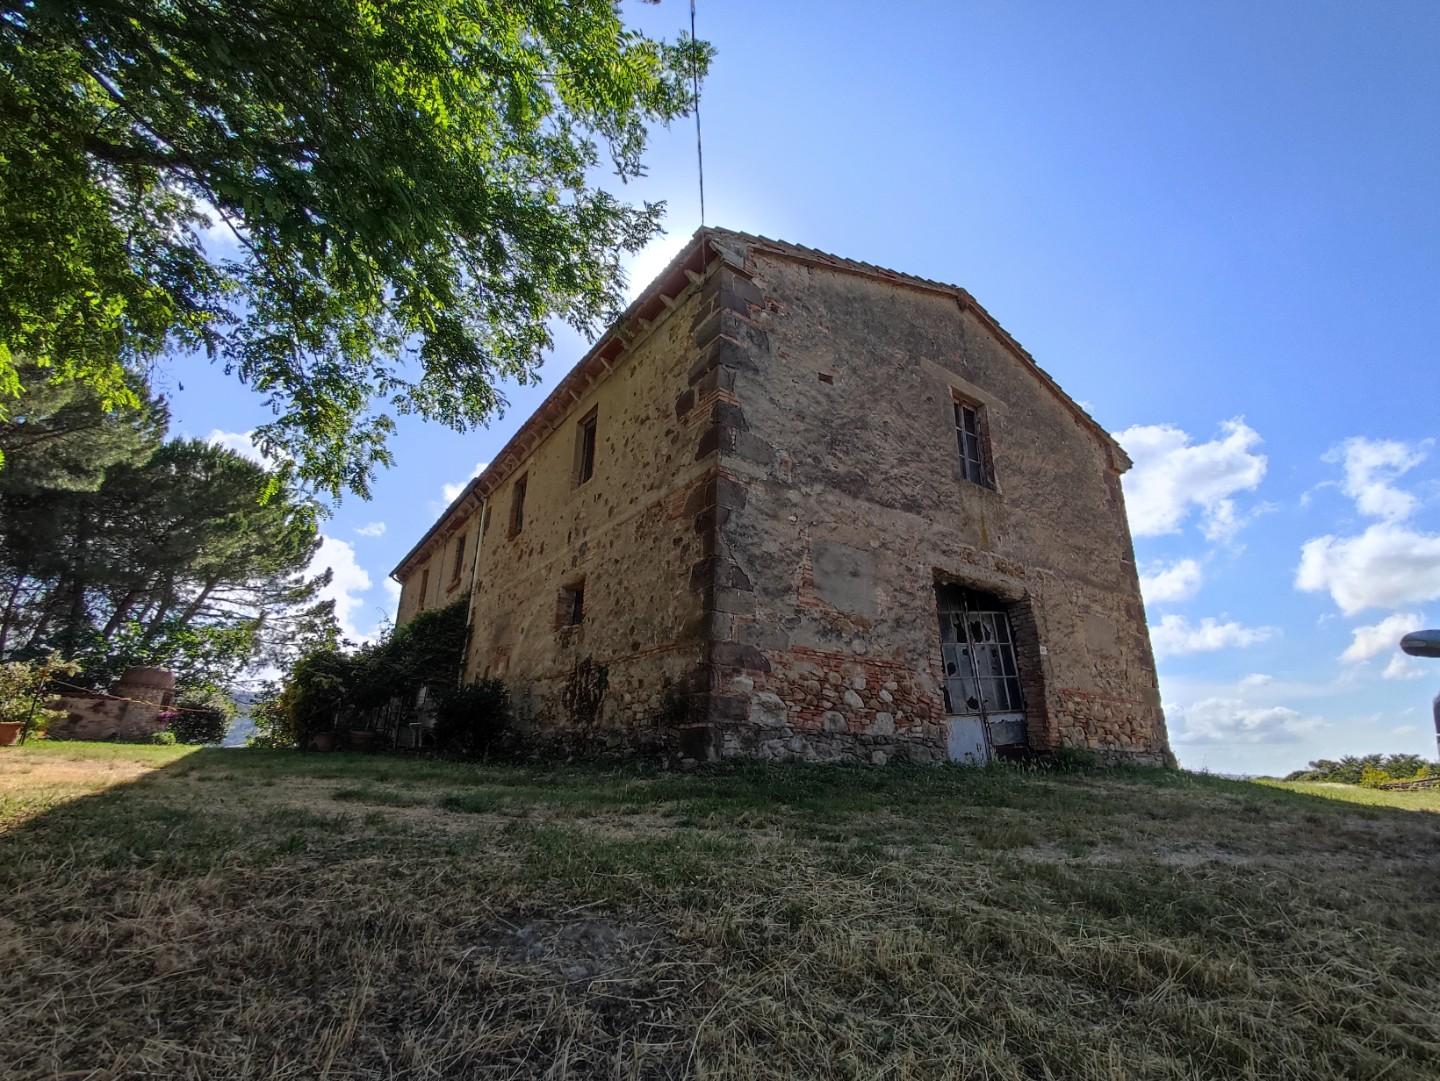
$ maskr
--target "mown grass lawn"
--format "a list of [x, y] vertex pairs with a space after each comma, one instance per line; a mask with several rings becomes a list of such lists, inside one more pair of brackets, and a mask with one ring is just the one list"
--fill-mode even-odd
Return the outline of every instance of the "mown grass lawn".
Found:
[[1108, 1078], [1440, 1078], [1440, 979], [1433, 961], [1440, 920], [1440, 817], [1429, 794], [1391, 794], [1384, 807], [1266, 785], [1160, 771], [1041, 774], [1000, 770], [765, 768], [685, 775], [634, 768], [472, 766], [371, 756], [54, 744], [0, 751], [0, 1073], [7, 1078]]

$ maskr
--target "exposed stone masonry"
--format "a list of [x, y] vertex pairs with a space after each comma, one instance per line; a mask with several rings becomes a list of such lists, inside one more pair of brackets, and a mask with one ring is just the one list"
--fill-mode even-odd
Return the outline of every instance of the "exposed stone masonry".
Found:
[[[493, 524], [482, 534], [471, 595], [474, 620], [467, 671], [506, 678], [527, 725], [588, 747], [642, 747], [697, 760], [741, 756], [872, 763], [944, 760], [947, 736], [936, 587], [950, 582], [997, 598], [1011, 622], [1030, 749], [1086, 748], [1120, 760], [1167, 761], [1169, 753], [1118, 477], [1128, 463], [1119, 449], [963, 290], [740, 234], [706, 229], [595, 348], [397, 571], [407, 590], [427, 559], [439, 567], [463, 532], [509, 519], [515, 478], [528, 476], [525, 531], [513, 537]], [[957, 397], [981, 410], [993, 487], [962, 477], [951, 403]], [[582, 484], [571, 475], [574, 423], [594, 410], [599, 419], [595, 477]], [[555, 616], [558, 591], [584, 580], [584, 624], [565, 628]]]

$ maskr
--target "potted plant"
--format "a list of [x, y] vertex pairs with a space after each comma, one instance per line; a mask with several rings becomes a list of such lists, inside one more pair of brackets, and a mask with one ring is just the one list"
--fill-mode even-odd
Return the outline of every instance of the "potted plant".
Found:
[[321, 752], [328, 752], [333, 750], [335, 745], [335, 736], [333, 732], [329, 731], [317, 731], [311, 735], [310, 741], [312, 749]]
[[65, 717], [64, 711], [45, 708], [40, 703], [50, 692], [50, 683], [58, 677], [76, 674], [79, 665], [65, 661], [52, 652], [46, 659], [27, 662], [11, 662], [0, 665], [0, 746], [9, 746], [23, 741], [31, 735], [42, 736], [51, 721]]
[[376, 733], [369, 730], [350, 730], [349, 739], [351, 749], [358, 751], [368, 751], [373, 749]]

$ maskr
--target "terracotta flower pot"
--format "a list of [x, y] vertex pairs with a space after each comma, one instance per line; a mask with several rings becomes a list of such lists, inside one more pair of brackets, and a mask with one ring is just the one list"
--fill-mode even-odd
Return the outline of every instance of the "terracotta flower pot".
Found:
[[314, 750], [322, 752], [333, 751], [335, 743], [334, 733], [329, 732], [321, 732], [313, 735], [311, 741], [311, 745]]
[[375, 732], [355, 730], [349, 733], [351, 748], [357, 751], [367, 751], [373, 748], [375, 737]]
[[23, 728], [23, 722], [0, 722], [0, 746], [12, 746], [18, 741], [20, 733]]

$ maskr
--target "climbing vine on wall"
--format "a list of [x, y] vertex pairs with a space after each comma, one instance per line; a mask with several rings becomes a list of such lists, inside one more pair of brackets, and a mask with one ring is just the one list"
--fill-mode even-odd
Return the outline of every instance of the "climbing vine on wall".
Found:
[[562, 705], [570, 721], [578, 728], [591, 728], [599, 718], [608, 686], [608, 667], [596, 663], [589, 655], [577, 662], [567, 679], [562, 695]]

